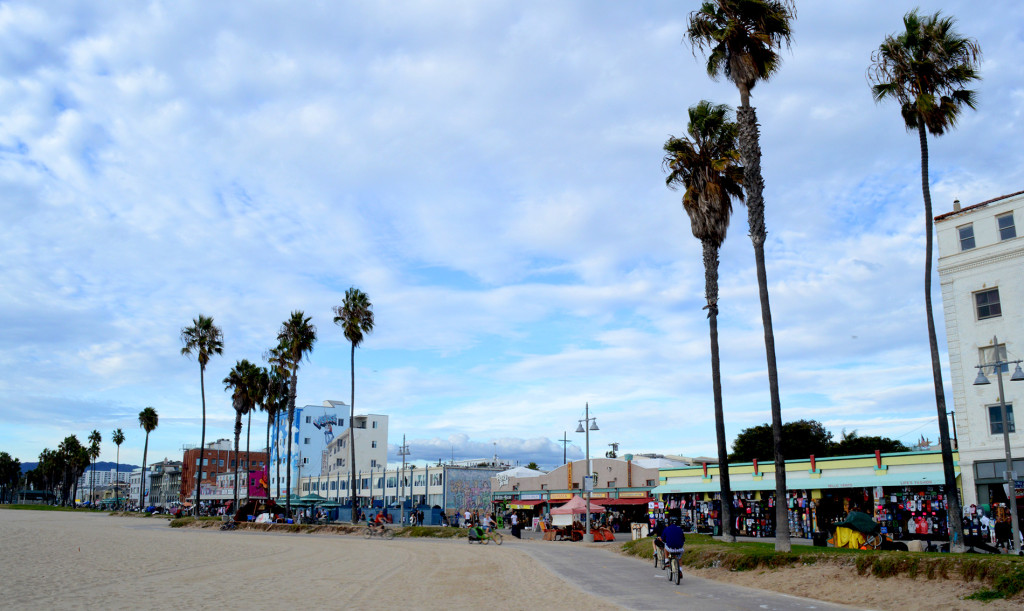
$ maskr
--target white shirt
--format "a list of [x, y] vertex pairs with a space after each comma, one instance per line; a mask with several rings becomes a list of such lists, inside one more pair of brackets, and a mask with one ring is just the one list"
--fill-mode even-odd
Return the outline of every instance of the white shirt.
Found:
[[511, 516], [511, 523], [513, 526], [517, 525], [518, 520], [517, 516], [518, 515], [513, 513]]

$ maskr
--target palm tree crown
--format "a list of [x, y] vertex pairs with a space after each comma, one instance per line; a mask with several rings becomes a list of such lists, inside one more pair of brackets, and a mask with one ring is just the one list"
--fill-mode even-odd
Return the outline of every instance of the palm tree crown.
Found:
[[193, 321], [193, 325], [181, 329], [181, 339], [184, 344], [180, 354], [187, 356], [195, 355], [203, 371], [212, 355], [219, 355], [223, 353], [223, 335], [221, 329], [214, 324], [212, 318], [201, 314]]
[[335, 315], [333, 322], [341, 327], [346, 338], [356, 347], [362, 343], [365, 334], [373, 332], [374, 322], [373, 306], [365, 292], [351, 286], [346, 292], [343, 304], [333, 308]]
[[707, 101], [702, 101], [689, 109], [688, 137], [670, 137], [664, 146], [665, 156], [662, 164], [670, 171], [665, 183], [674, 190], [681, 184], [685, 189], [682, 201], [684, 209], [689, 217], [694, 237], [702, 241], [710, 241], [717, 247], [724, 242], [732, 210], [732, 198], [743, 200], [743, 169], [739, 164], [739, 153], [736, 147], [738, 129], [736, 124], [730, 121], [730, 108], [726, 105], [715, 105]]
[[954, 127], [963, 107], [976, 108], [977, 98], [975, 92], [964, 87], [979, 79], [978, 64], [982, 51], [975, 40], [959, 35], [954, 29], [955, 20], [938, 13], [921, 17], [915, 9], [903, 17], [905, 30], [895, 35], [889, 35], [873, 54], [868, 76], [876, 102], [894, 98], [899, 104], [907, 129], [915, 131], [921, 123], [932, 135], [941, 135], [949, 128]]
[[692, 45], [705, 51], [707, 56], [707, 74], [716, 79], [723, 74], [740, 89], [742, 106], [746, 106], [749, 93], [759, 80], [767, 80], [779, 68], [781, 61], [778, 51], [784, 43], [788, 47], [791, 41], [791, 22], [796, 13], [791, 0], [708, 0], [690, 14], [686, 37]]

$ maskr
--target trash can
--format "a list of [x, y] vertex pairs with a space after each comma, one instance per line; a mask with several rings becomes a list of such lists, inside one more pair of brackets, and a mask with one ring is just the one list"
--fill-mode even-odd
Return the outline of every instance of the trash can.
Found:
[[812, 538], [813, 546], [818, 547], [827, 547], [828, 534], [824, 532], [812, 532]]

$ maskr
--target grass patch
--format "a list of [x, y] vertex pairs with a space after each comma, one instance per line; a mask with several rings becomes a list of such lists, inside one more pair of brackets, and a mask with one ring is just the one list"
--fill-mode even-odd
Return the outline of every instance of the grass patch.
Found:
[[172, 519], [169, 524], [173, 528], [178, 528], [183, 527], [196, 522], [196, 518], [190, 516]]
[[28, 504], [0, 504], [0, 509], [23, 510], [46, 511], [80, 512], [94, 512], [95, 510], [89, 508], [81, 507], [75, 508], [63, 506]]
[[468, 529], [464, 528], [437, 526], [408, 526], [401, 527], [395, 531], [395, 535], [399, 537], [422, 538], [435, 538], [448, 539], [468, 536]]

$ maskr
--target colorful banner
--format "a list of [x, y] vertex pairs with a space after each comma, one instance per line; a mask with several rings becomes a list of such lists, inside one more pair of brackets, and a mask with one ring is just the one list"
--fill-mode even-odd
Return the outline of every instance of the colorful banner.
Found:
[[269, 486], [269, 477], [266, 467], [262, 470], [258, 471], [253, 471], [248, 473], [248, 498], [267, 498]]

